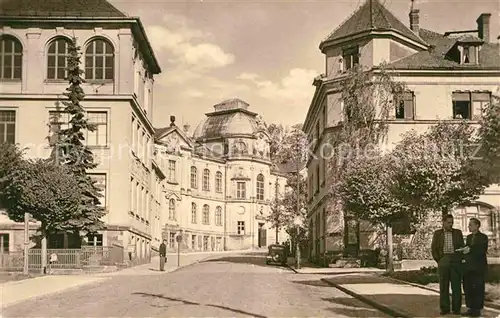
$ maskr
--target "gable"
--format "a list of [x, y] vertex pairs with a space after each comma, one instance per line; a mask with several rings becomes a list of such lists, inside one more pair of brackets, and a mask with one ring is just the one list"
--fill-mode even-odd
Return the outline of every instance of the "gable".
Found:
[[156, 135], [155, 142], [165, 147], [167, 152], [167, 153], [178, 152], [182, 149], [191, 149], [192, 147], [191, 141], [182, 133], [175, 127], [175, 128], [169, 130], [160, 135]]

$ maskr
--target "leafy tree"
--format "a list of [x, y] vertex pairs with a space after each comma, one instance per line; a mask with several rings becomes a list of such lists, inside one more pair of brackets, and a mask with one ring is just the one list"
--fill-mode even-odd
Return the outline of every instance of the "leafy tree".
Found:
[[38, 159], [24, 161], [10, 174], [2, 195], [4, 205], [6, 208], [9, 218], [17, 222], [23, 222], [25, 212], [30, 213], [34, 219], [41, 223], [40, 229], [43, 237], [50, 233], [54, 233], [58, 231], [66, 231], [69, 229], [67, 223], [79, 208], [80, 202], [80, 196], [78, 182], [73, 177], [70, 170], [64, 166], [54, 165], [45, 160]]
[[282, 162], [275, 162], [280, 159], [276, 156], [283, 150], [283, 141], [285, 137], [286, 131], [285, 127], [281, 124], [277, 124], [273, 123], [267, 127], [270, 138], [270, 155], [271, 159], [274, 164], [279, 164]]
[[500, 96], [492, 95], [492, 102], [485, 107], [478, 131], [479, 144], [477, 149], [479, 150], [475, 156], [477, 159], [476, 163], [479, 167], [482, 175], [488, 178], [490, 184], [495, 183], [500, 183]]
[[397, 145], [392, 154], [394, 159], [398, 161], [400, 168], [395, 170], [395, 191], [402, 202], [409, 206], [429, 211], [439, 211], [443, 214], [447, 214], [456, 206], [477, 199], [487, 185], [487, 180], [480, 172], [472, 155], [475, 150], [476, 141], [474, 135], [474, 128], [465, 121], [460, 123], [446, 122], [441, 122], [431, 127], [426, 133], [418, 135], [414, 130], [406, 133], [401, 142]]
[[67, 221], [68, 225], [76, 231], [86, 231], [91, 233], [103, 228], [104, 224], [101, 219], [106, 214], [105, 210], [100, 204], [101, 191], [96, 184], [96, 181], [89, 176], [87, 172], [97, 167], [91, 149], [84, 144], [84, 131], [94, 131], [95, 127], [88, 122], [85, 116], [85, 111], [81, 104], [85, 96], [84, 92], [81, 85], [84, 81], [81, 76], [83, 72], [80, 67], [80, 47], [77, 46], [76, 38], [73, 38], [68, 47], [68, 80], [70, 84], [64, 95], [69, 99], [62, 102], [65, 107], [64, 112], [70, 114], [69, 128], [58, 131], [58, 139], [56, 143], [50, 160], [56, 164], [63, 164], [70, 170], [72, 175], [77, 182], [79, 190], [81, 194], [81, 199], [78, 211]]
[[22, 164], [23, 160], [23, 151], [17, 147], [17, 145], [5, 143], [0, 143], [0, 206], [2, 206], [1, 199], [1, 195], [5, 186], [8, 182], [10, 175]]
[[286, 210], [285, 210], [279, 197], [276, 197], [271, 201], [270, 206], [270, 213], [265, 217], [266, 222], [270, 223], [275, 230], [275, 243], [278, 244], [279, 242], [279, 232], [283, 227], [287, 225], [288, 221], [288, 214]]

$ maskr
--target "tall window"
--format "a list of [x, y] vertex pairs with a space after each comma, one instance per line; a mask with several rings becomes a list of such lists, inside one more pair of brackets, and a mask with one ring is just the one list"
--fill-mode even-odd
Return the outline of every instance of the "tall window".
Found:
[[245, 222], [243, 221], [238, 221], [237, 224], [237, 234], [240, 235], [244, 235], [245, 233]]
[[174, 160], [169, 160], [168, 163], [168, 181], [174, 183], [176, 180], [176, 161]]
[[99, 198], [100, 204], [102, 206], [106, 206], [106, 174], [102, 173], [92, 173], [88, 175], [95, 181], [96, 188], [97, 187], [102, 195], [103, 196]]
[[17, 80], [21, 79], [22, 73], [22, 47], [20, 42], [16, 38], [9, 36], [0, 36], [0, 80]]
[[404, 92], [400, 99], [396, 101], [396, 118], [399, 119], [414, 119], [414, 96], [413, 92]]
[[246, 183], [244, 182], [237, 182], [237, 199], [246, 199]]
[[6, 143], [15, 144], [15, 123], [16, 125], [15, 119], [16, 115], [15, 111], [11, 110], [0, 110], [0, 143]]
[[203, 191], [210, 191], [210, 170], [208, 169], [204, 169], [203, 174], [203, 182], [202, 187]]
[[257, 177], [256, 188], [256, 196], [257, 200], [264, 200], [264, 176], [261, 174], [260, 173]]
[[88, 146], [107, 146], [107, 123], [108, 119], [107, 112], [88, 112], [87, 115], [88, 123], [91, 124], [95, 127], [95, 130], [93, 131], [86, 130], [86, 141]]
[[193, 202], [191, 205], [191, 222], [192, 224], [196, 224], [197, 222], [197, 207], [196, 203]]
[[190, 185], [192, 189], [196, 189], [197, 187], [197, 168], [195, 166], [191, 166], [190, 177]]
[[85, 56], [85, 78], [88, 80], [113, 80], [114, 76], [114, 51], [112, 45], [108, 41], [101, 39], [95, 39], [89, 43], [86, 49]]
[[176, 220], [176, 207], [175, 198], [174, 200], [173, 198], [169, 200], [169, 219], [172, 220]]
[[221, 193], [223, 192], [223, 185], [222, 187], [223, 182], [222, 178], [222, 174], [219, 170], [217, 173], [216, 171], [215, 182], [215, 188], [216, 192]]
[[210, 224], [210, 214], [209, 207], [206, 203], [203, 207], [202, 218], [202, 223], [206, 225]]
[[[85, 143], [89, 146], [107, 146], [107, 112], [95, 111], [88, 111], [86, 115], [89, 123], [95, 125], [95, 130], [92, 132], [88, 130], [85, 131]], [[59, 136], [58, 135], [61, 130], [68, 129], [71, 116], [69, 113], [62, 111], [49, 111], [50, 134], [50, 143], [52, 144], [56, 142]]]
[[7, 233], [4, 233], [0, 234], [0, 247], [4, 253], [8, 253], [9, 251], [10, 242], [9, 241], [9, 234]]
[[354, 66], [359, 64], [359, 48], [357, 47], [352, 47], [354, 48], [349, 48], [343, 51], [343, 63], [344, 71], [346, 71], [354, 67]]
[[68, 46], [69, 42], [66, 38], [57, 38], [50, 43], [48, 48], [47, 77], [48, 79], [57, 80], [62, 80], [66, 79], [67, 75]]
[[216, 208], [215, 215], [215, 225], [220, 226], [222, 226], [222, 208], [221, 206], [217, 206]]

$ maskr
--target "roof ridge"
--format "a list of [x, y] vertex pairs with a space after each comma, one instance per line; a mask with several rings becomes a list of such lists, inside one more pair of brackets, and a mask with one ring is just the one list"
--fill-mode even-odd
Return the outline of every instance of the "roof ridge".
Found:
[[359, 11], [369, 2], [367, 1], [372, 1], [370, 0], [365, 0], [365, 2], [359, 6], [346, 18], [340, 23], [339, 23], [337, 27], [326, 36], [322, 41], [322, 42], [327, 41], [330, 37], [331, 36], [350, 19]]

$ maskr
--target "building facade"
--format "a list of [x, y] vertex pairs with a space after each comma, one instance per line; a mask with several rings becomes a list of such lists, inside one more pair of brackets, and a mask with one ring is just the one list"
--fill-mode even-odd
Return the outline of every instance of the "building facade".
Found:
[[159, 167], [156, 177], [161, 184], [162, 198], [155, 216], [154, 240], [158, 245], [161, 239], [167, 239], [169, 249], [176, 248], [176, 236], [182, 236], [181, 249], [196, 251], [211, 251], [234, 250], [265, 247], [278, 241], [283, 243], [288, 237], [280, 228], [277, 239], [275, 229], [266, 220], [271, 211], [272, 201], [285, 192], [286, 180], [284, 175], [274, 169], [270, 160], [268, 131], [261, 117], [247, 109], [250, 105], [239, 99], [230, 99], [214, 106], [214, 111], [206, 114], [206, 119], [199, 124], [191, 137], [184, 129], [176, 127], [174, 115], [170, 126], [156, 130], [155, 139], [155, 162]]
[[[419, 8], [412, 7], [409, 14], [409, 27], [399, 20], [377, 0], [367, 0], [320, 44], [320, 49], [325, 57], [325, 73], [314, 80], [316, 89], [303, 127], [310, 139], [318, 140], [314, 150], [319, 159], [309, 161], [308, 166], [309, 193], [308, 214], [311, 244], [311, 257], [318, 257], [329, 251], [348, 251], [355, 254], [364, 249], [373, 249], [374, 234], [368, 224], [344, 217], [343, 213], [331, 212], [326, 196], [329, 190], [328, 164], [319, 153], [322, 145], [342, 119], [342, 106], [341, 93], [337, 84], [349, 69], [358, 64], [368, 69], [374, 68], [382, 63], [388, 63], [387, 70], [393, 73], [395, 80], [405, 83], [407, 89], [402, 100], [396, 102], [394, 112], [389, 122], [389, 129], [384, 147], [391, 149], [400, 139], [402, 133], [412, 129], [423, 132], [440, 119], [469, 119], [471, 124], [477, 124], [483, 106], [490, 102], [492, 94], [498, 92], [500, 80], [500, 56], [499, 47], [491, 33], [490, 14], [481, 14], [477, 20], [477, 28], [473, 30], [447, 32], [442, 34], [419, 27]], [[474, 205], [458, 207], [455, 211], [456, 226], [467, 234], [468, 218], [477, 217], [482, 221], [482, 231], [490, 236], [492, 247], [500, 243], [499, 231], [500, 219], [498, 211], [500, 204], [500, 188], [493, 184]]]
[[[108, 214], [103, 218], [107, 229], [88, 239], [91, 244], [106, 246], [116, 245], [124, 247], [127, 259], [145, 259], [149, 257], [152, 236], [151, 215], [152, 202], [156, 202], [153, 156], [150, 150], [154, 148], [153, 107], [152, 100], [154, 76], [161, 71], [145, 32], [140, 19], [126, 16], [105, 0], [71, 2], [69, 7], [62, 2], [29, 0], [21, 1], [3, 1], [0, 14], [0, 142], [16, 143], [27, 148], [26, 156], [46, 158], [50, 153], [50, 140], [59, 129], [65, 128], [69, 119], [62, 111], [63, 93], [68, 86], [66, 75], [68, 44], [72, 37], [76, 38], [82, 54], [81, 60], [86, 82], [83, 86], [86, 97], [82, 104], [91, 123], [96, 125], [96, 131], [86, 133], [86, 141], [94, 153], [99, 166], [90, 172], [99, 182], [103, 190], [102, 204], [106, 206]], [[15, 224], [4, 215], [0, 217], [0, 229], [3, 250], [10, 251], [22, 249], [23, 241], [22, 224]], [[70, 248], [80, 245], [80, 238], [65, 234], [51, 236], [48, 241], [49, 248]]]

